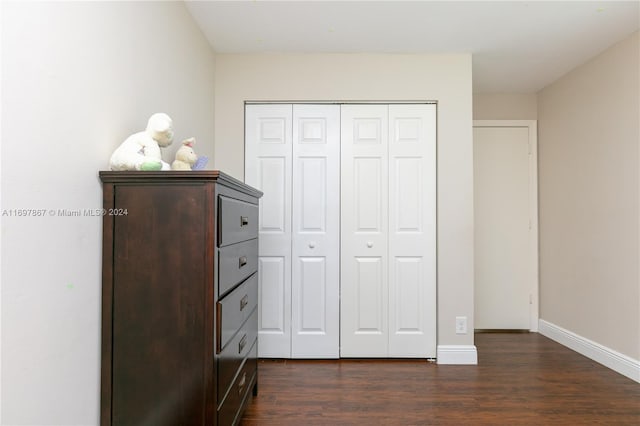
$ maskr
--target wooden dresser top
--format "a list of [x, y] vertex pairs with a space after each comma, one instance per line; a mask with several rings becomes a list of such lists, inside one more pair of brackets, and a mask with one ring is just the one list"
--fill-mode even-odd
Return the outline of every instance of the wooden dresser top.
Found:
[[223, 172], [218, 170], [186, 171], [175, 171], [99, 171], [99, 177], [103, 183], [124, 183], [181, 182], [215, 181], [226, 186], [230, 187], [259, 198], [264, 194], [262, 192]]

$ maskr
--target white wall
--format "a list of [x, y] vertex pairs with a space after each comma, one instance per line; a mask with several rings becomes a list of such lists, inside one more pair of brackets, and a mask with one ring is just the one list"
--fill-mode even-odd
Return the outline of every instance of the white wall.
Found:
[[59, 217], [46, 213], [51, 209], [91, 209], [101, 207], [102, 199], [98, 171], [107, 169], [110, 154], [129, 134], [143, 129], [150, 114], [164, 110], [174, 119], [176, 142], [164, 155], [169, 162], [182, 137], [196, 136], [196, 153], [213, 156], [214, 55], [181, 2], [2, 2], [2, 156], [1, 209], [45, 209], [45, 217], [1, 217], [2, 270], [2, 424], [77, 425], [98, 424], [100, 359], [101, 219], [94, 217]]
[[537, 120], [537, 93], [473, 93], [473, 116], [474, 120]]
[[640, 361], [640, 172], [639, 148], [640, 134], [640, 37], [637, 32], [542, 90], [538, 98], [539, 138], [540, 248], [540, 269], [541, 319], [631, 358]]
[[218, 54], [216, 61], [216, 117], [215, 134], [216, 138], [215, 165], [240, 179], [244, 178], [244, 100], [329, 101], [376, 100], [380, 101], [409, 100], [438, 100], [438, 201], [438, 345], [473, 345], [473, 334], [455, 335], [455, 316], [465, 316], [469, 319], [468, 329], [473, 331], [473, 194], [471, 54], [436, 55], [304, 54], [295, 55], [245, 54]]

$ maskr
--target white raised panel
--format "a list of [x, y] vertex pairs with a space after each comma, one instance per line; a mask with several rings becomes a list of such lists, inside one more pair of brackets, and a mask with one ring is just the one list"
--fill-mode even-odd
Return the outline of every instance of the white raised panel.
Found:
[[356, 232], [381, 232], [381, 227], [382, 193], [381, 195], [383, 177], [381, 175], [382, 170], [380, 158], [354, 158], [353, 162], [354, 174], [354, 187], [356, 223]]
[[383, 293], [384, 290], [382, 273], [383, 273], [382, 259], [378, 257], [374, 258], [356, 258], [357, 278], [356, 283], [357, 293], [355, 306], [350, 307], [356, 310], [357, 321], [356, 334], [367, 333], [383, 333], [386, 320], [383, 316], [384, 312], [382, 302], [385, 299]]
[[327, 123], [325, 118], [303, 118], [298, 122], [301, 129], [299, 143], [306, 144], [311, 143], [320, 144], [324, 144], [327, 142], [326, 137], [326, 131]]
[[398, 118], [395, 122], [395, 132], [396, 142], [406, 143], [408, 142], [419, 143], [420, 134], [421, 128], [421, 123], [422, 119], [414, 117], [412, 118]]
[[421, 301], [424, 298], [422, 282], [422, 258], [416, 257], [400, 257], [395, 259], [395, 265], [392, 269], [395, 276], [395, 309], [393, 309], [396, 318], [394, 332], [399, 333], [410, 333], [421, 332], [422, 324], [423, 309]]
[[314, 334], [326, 332], [326, 321], [327, 303], [325, 290], [326, 278], [326, 259], [323, 257], [312, 258], [302, 257], [298, 259], [300, 266], [300, 274], [298, 278], [300, 285], [299, 300], [294, 304], [299, 311], [300, 322], [298, 325], [298, 333], [309, 333]]
[[259, 143], [264, 144], [287, 144], [286, 132], [287, 120], [284, 118], [259, 118], [259, 131], [260, 129]]
[[267, 232], [272, 233], [278, 232], [282, 233], [286, 232], [285, 225], [287, 216], [289, 213], [285, 211], [288, 188], [287, 187], [287, 159], [283, 157], [271, 158], [263, 158], [258, 158], [259, 170], [259, 177], [257, 185], [262, 190], [264, 194], [260, 201], [260, 211], [259, 230], [263, 233]]
[[422, 227], [422, 221], [423, 195], [421, 189], [422, 175], [421, 158], [402, 158], [395, 158], [395, 164], [393, 168], [395, 171], [395, 182], [392, 202], [396, 205], [394, 207], [398, 214], [396, 215], [395, 228], [396, 232], [419, 232]]
[[281, 334], [285, 332], [284, 306], [287, 301], [285, 299], [285, 259], [282, 257], [261, 257], [259, 260], [259, 280], [261, 284], [259, 300], [262, 308], [259, 317], [259, 330], [263, 333], [276, 333]]
[[259, 356], [267, 358], [273, 357], [278, 358], [291, 356], [290, 341], [291, 336], [290, 323], [290, 275], [287, 271], [290, 267], [289, 259], [282, 257], [271, 257], [259, 256], [259, 293], [258, 318]]
[[382, 127], [381, 118], [355, 118], [353, 122], [354, 131], [353, 144], [382, 144], [383, 142], [381, 133]]
[[299, 157], [297, 161], [299, 184], [301, 187], [300, 211], [299, 232], [325, 232], [327, 224], [326, 222], [327, 214], [327, 159], [323, 157], [317, 158]]

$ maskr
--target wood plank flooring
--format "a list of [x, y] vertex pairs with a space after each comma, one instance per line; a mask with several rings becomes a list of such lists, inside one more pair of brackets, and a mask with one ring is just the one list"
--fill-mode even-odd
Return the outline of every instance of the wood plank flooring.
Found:
[[259, 394], [248, 406], [241, 423], [245, 426], [258, 425], [516, 425], [640, 425], [640, 384], [614, 372], [536, 333], [512, 334], [483, 334], [474, 336], [479, 356], [479, 366], [446, 366], [424, 361], [392, 360], [336, 360], [332, 361], [264, 360], [259, 362]]

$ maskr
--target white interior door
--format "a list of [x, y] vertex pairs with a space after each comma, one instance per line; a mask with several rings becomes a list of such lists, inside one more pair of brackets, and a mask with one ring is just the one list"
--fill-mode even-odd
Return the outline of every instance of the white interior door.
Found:
[[339, 274], [340, 250], [339, 240], [340, 218], [340, 105], [293, 105], [293, 195], [292, 224], [292, 321], [291, 354], [293, 358], [339, 358], [339, 292], [340, 278]]
[[342, 253], [341, 274], [341, 357], [436, 357], [436, 106], [417, 105], [343, 105], [341, 119], [342, 195], [341, 240]]
[[259, 357], [289, 358], [291, 354], [291, 233], [292, 125], [292, 105], [247, 105], [245, 111], [245, 182], [261, 190], [264, 194], [260, 200], [259, 233], [259, 340]]
[[260, 284], [259, 323], [259, 357], [306, 358], [337, 358], [339, 354], [339, 223], [340, 160], [339, 105], [326, 105], [263, 104], [246, 106], [245, 165], [245, 182], [264, 191], [261, 199], [259, 229], [260, 235], [259, 264]]
[[436, 105], [389, 105], [389, 357], [436, 357], [436, 149]]
[[532, 263], [532, 251], [537, 251], [536, 226], [537, 218], [530, 212], [537, 209], [536, 200], [535, 178], [532, 174], [531, 156], [536, 152], [531, 145], [531, 132], [535, 130], [529, 124], [505, 126], [475, 125], [474, 130], [474, 192], [475, 216], [475, 329], [537, 329], [531, 318], [537, 318], [537, 265], [537, 257]]
[[341, 112], [341, 160], [342, 166], [341, 209], [341, 356], [346, 357], [388, 357], [388, 156], [388, 105], [343, 105]]
[[380, 357], [435, 357], [436, 348], [435, 167], [435, 105], [271, 105], [246, 106], [246, 182], [265, 192], [260, 201], [260, 251], [259, 356], [290, 358]]

